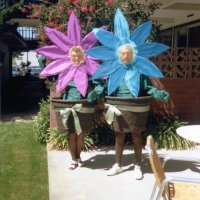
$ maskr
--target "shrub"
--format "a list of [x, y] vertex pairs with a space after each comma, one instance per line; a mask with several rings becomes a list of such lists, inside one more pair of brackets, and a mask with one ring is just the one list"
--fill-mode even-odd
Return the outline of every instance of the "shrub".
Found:
[[40, 20], [41, 24], [38, 28], [39, 33], [40, 45], [42, 46], [48, 42], [49, 42], [47, 37], [43, 29], [44, 26], [47, 26], [53, 28], [62, 32], [66, 32], [66, 24], [68, 21], [71, 12], [74, 11], [79, 19], [81, 19], [81, 24], [82, 34], [85, 35], [95, 27], [99, 27], [103, 25], [109, 26], [113, 26], [113, 21], [109, 19], [113, 19], [115, 10], [114, 7], [115, 5], [114, 0], [77, 0], [73, 1], [69, 0], [61, 0], [56, 4], [48, 4], [45, 2], [38, 5], [36, 4], [32, 4], [26, 5], [22, 8], [23, 12], [27, 12], [31, 14], [28, 16], [32, 19], [36, 18]]
[[84, 138], [84, 145], [83, 150], [86, 151], [92, 150], [95, 146], [95, 145], [94, 141], [89, 133], [85, 133]]
[[[121, 9], [129, 23], [131, 29], [134, 29], [139, 25], [143, 23], [149, 19], [150, 17], [155, 11], [157, 9], [163, 4], [158, 0], [148, 0], [144, 1], [132, 0], [125, 0], [127, 1], [121, 0], [117, 0], [117, 6]], [[153, 28], [151, 32], [151, 36], [147, 39], [152, 40], [156, 37], [160, 29], [160, 26], [154, 20], [153, 27]]]
[[[48, 130], [49, 134], [48, 143], [49, 143], [51, 147], [50, 147], [51, 149], [62, 150], [69, 150], [68, 140], [68, 136], [67, 132], [59, 132], [57, 128], [52, 128]], [[84, 139], [84, 144], [83, 149], [84, 151], [88, 151], [92, 149], [94, 146], [94, 142], [90, 134], [86, 133], [85, 132]]]
[[164, 119], [154, 122], [154, 125], [153, 125], [144, 132], [144, 135], [147, 135], [149, 133], [152, 135], [155, 141], [155, 144], [157, 148], [164, 148], [168, 150], [181, 150], [188, 149], [194, 147], [195, 144], [181, 137], [177, 134], [176, 135], [176, 130], [177, 128], [185, 125], [189, 123], [187, 122], [180, 121], [178, 118], [173, 119], [165, 118]]
[[[30, 19], [40, 19], [40, 24], [38, 28], [38, 37], [40, 41], [40, 46], [46, 45], [50, 42], [43, 28], [46, 26], [50, 27], [65, 33], [66, 31], [66, 24], [68, 21], [70, 13], [73, 11], [75, 12], [81, 23], [82, 34], [85, 35], [94, 28], [103, 26], [107, 26], [109, 31], [113, 31], [113, 23], [115, 11], [118, 6], [121, 9], [128, 20], [130, 25], [130, 28], [133, 29], [140, 24], [146, 21], [154, 12], [162, 4], [157, 0], [148, 0], [144, 1], [132, 0], [100, 0], [61, 0], [54, 4], [47, 2], [49, 1], [44, 1], [39, 4], [33, 4], [25, 5], [20, 9], [21, 13], [26, 13]], [[159, 26], [154, 22], [154, 26], [151, 39], [154, 37], [159, 29]]]
[[46, 143], [47, 140], [49, 136], [48, 131], [50, 123], [50, 102], [49, 98], [46, 100], [42, 99], [40, 103], [39, 104], [39, 111], [37, 115], [37, 118], [35, 127], [37, 139], [42, 143]]
[[91, 133], [90, 133], [94, 141], [95, 145], [113, 145], [115, 142], [115, 136], [114, 132], [106, 122], [101, 122], [103, 123], [98, 123], [96, 127], [91, 130]]
[[[10, 19], [17, 15], [19, 8], [23, 5], [23, 1], [22, 0], [17, 2], [16, 0], [17, 3], [15, 3], [11, 6], [7, 7], [3, 9], [1, 9], [0, 16], [0, 24], [4, 23], [5, 21]], [[7, 3], [6, 1], [2, 2], [4, 1], [1, 1], [1, 4], [4, 4], [4, 2]]]
[[63, 150], [67, 150], [69, 149], [68, 142], [68, 134], [65, 132], [59, 132], [57, 128], [50, 128], [48, 131], [49, 135], [48, 142], [50, 145], [52, 149]]

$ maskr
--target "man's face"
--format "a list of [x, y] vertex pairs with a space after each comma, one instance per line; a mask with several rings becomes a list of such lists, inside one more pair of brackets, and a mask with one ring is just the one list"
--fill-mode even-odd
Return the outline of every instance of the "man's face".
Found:
[[82, 64], [85, 60], [84, 58], [84, 54], [82, 49], [77, 47], [78, 48], [72, 49], [70, 50], [69, 55], [70, 59], [73, 64], [78, 65]]
[[127, 65], [132, 63], [133, 61], [134, 55], [132, 47], [127, 45], [122, 46], [119, 50], [119, 57], [122, 63]]

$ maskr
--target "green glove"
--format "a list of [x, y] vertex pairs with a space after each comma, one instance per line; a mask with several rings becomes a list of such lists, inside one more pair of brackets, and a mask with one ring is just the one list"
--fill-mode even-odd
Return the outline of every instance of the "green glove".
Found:
[[104, 90], [104, 87], [100, 84], [98, 84], [94, 89], [94, 90], [99, 96], [99, 97], [103, 94]]
[[93, 90], [93, 91], [90, 92], [87, 97], [87, 101], [90, 103], [92, 103], [97, 100], [99, 96], [97, 92]]
[[151, 89], [147, 92], [147, 93], [155, 98], [155, 99], [160, 100], [168, 101], [169, 97], [170, 96], [168, 92], [164, 90], [160, 90], [153, 86], [151, 86], [147, 87]]

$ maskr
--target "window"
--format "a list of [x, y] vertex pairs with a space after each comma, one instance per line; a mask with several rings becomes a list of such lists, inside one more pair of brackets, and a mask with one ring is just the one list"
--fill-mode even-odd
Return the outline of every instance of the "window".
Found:
[[188, 39], [187, 40], [188, 36], [188, 30], [185, 28], [178, 28], [180, 29], [175, 29], [175, 42], [174, 46], [177, 47], [187, 47]]
[[200, 36], [199, 38], [200, 32], [200, 23], [195, 23], [197, 24], [193, 24], [186, 26], [178, 28], [175, 29], [175, 41], [174, 46], [177, 47], [185, 47], [196, 48], [200, 48]]
[[188, 47], [199, 48], [200, 46], [200, 26], [195, 27], [189, 28], [188, 33]]
[[172, 46], [172, 38], [173, 30], [171, 29], [167, 29], [169, 30], [165, 30], [161, 32], [157, 38], [157, 41], [166, 45], [171, 46]]
[[33, 27], [18, 27], [17, 30], [22, 37], [26, 40], [36, 40], [38, 33], [37, 28]]
[[157, 36], [157, 41], [167, 45], [169, 46], [176, 47], [189, 48], [187, 47], [194, 48], [200, 48], [200, 23], [194, 23], [196, 24], [192, 24], [185, 26], [181, 27], [173, 28], [166, 30], [161, 31], [158, 37]]

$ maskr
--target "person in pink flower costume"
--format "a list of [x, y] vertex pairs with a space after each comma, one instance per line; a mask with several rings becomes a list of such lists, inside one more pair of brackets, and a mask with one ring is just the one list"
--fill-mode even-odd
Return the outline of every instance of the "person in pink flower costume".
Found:
[[[47, 77], [58, 76], [56, 83], [56, 91], [59, 92], [66, 91], [62, 98], [69, 101], [85, 99], [91, 103], [98, 99], [103, 91], [103, 87], [99, 84], [91, 80], [90, 78], [96, 70], [99, 65], [98, 61], [90, 56], [86, 55], [85, 51], [95, 46], [98, 42], [93, 32], [88, 33], [84, 38], [82, 38], [80, 25], [76, 16], [73, 11], [69, 18], [67, 31], [67, 35], [52, 28], [45, 27], [45, 31], [53, 45], [47, 45], [36, 50], [37, 53], [54, 60], [44, 68], [40, 74], [43, 77]], [[84, 132], [91, 128], [91, 123], [96, 113], [94, 106], [90, 106], [85, 108], [83, 104], [77, 104], [72, 107], [60, 110], [60, 114], [62, 118], [63, 123], [66, 127], [69, 134], [69, 149], [72, 159], [68, 169], [74, 170], [78, 166], [84, 166], [80, 156], [84, 142]]]

